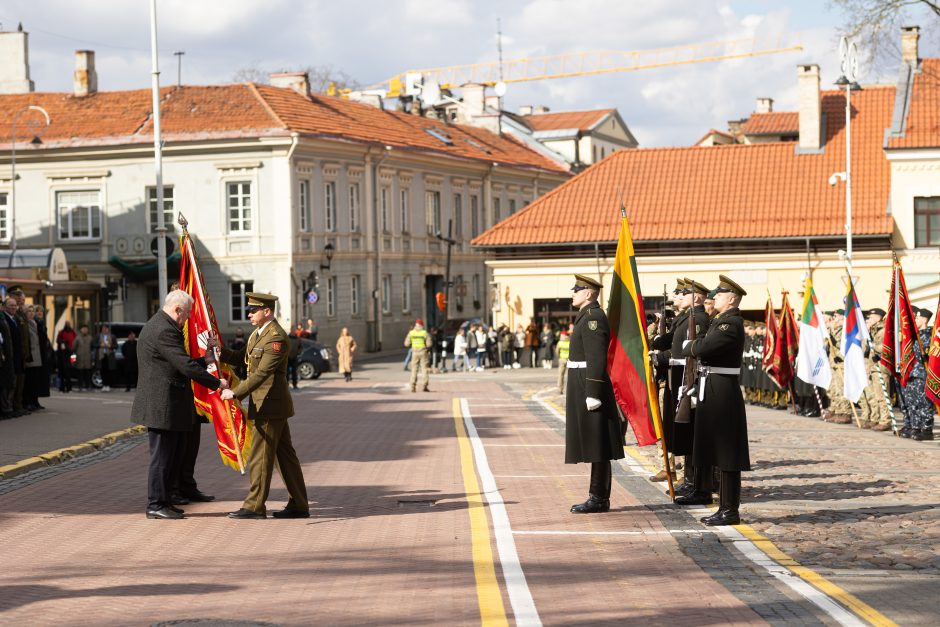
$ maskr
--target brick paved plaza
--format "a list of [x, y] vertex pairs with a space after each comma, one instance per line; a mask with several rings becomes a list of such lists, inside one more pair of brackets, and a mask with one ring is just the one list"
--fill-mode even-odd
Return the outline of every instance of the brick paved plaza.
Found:
[[[224, 515], [240, 506], [248, 481], [220, 464], [211, 437], [204, 437], [197, 472], [201, 489], [217, 496], [216, 502], [188, 505], [183, 521], [145, 520], [147, 446], [139, 434], [74, 460], [0, 480], [0, 537], [4, 556], [0, 582], [0, 625], [147, 625], [171, 621], [248, 621], [284, 625], [333, 624], [472, 624], [485, 623], [552, 624], [936, 624], [939, 613], [932, 601], [938, 579], [937, 446], [767, 410], [748, 410], [754, 472], [745, 475], [741, 527], [722, 531], [700, 525], [697, 511], [672, 506], [661, 485], [647, 481], [653, 451], [629, 446], [626, 462], [616, 467], [611, 514], [578, 517], [567, 509], [587, 495], [587, 467], [563, 465], [564, 426], [551, 385], [554, 372], [527, 370], [433, 376], [430, 394], [406, 392], [400, 362], [372, 362], [348, 384], [332, 374], [297, 391], [291, 427], [312, 502], [310, 520], [236, 521]], [[75, 444], [127, 427], [130, 394], [120, 393], [48, 398], [48, 412], [0, 424], [2, 463]], [[279, 509], [287, 494], [276, 476], [268, 510]]]

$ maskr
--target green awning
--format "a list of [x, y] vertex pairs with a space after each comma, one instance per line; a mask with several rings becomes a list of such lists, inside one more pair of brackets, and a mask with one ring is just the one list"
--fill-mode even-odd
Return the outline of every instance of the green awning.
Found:
[[[137, 282], [157, 279], [158, 271], [158, 264], [156, 258], [152, 260], [126, 260], [116, 255], [112, 255], [108, 261], [111, 266], [121, 271], [123, 275], [129, 280]], [[174, 251], [167, 259], [167, 273], [170, 278], [178, 275], [181, 256], [180, 251]]]

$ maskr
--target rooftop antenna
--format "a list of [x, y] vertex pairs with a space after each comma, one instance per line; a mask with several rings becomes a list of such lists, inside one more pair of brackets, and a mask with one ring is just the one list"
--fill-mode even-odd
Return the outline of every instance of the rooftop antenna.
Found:
[[503, 82], [504, 78], [503, 73], [503, 56], [502, 52], [501, 31], [501, 20], [498, 16], [497, 21], [497, 37], [498, 57], [499, 67], [498, 65], [499, 77], [499, 81]]
[[182, 57], [186, 51], [178, 50], [173, 53], [177, 58], [178, 63], [177, 80], [177, 86], [181, 88], [181, 63]]

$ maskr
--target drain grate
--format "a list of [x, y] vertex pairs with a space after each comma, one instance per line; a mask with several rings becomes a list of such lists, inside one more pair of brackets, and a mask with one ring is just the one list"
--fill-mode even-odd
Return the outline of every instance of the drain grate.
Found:
[[424, 498], [405, 498], [401, 499], [398, 499], [398, 507], [427, 508], [433, 507], [436, 503], [438, 499]]

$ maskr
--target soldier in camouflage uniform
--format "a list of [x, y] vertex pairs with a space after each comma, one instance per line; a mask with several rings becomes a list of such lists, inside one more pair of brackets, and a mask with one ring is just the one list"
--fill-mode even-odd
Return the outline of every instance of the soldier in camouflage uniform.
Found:
[[879, 431], [887, 431], [891, 429], [891, 418], [893, 411], [885, 399], [885, 391], [881, 384], [883, 380], [886, 387], [890, 379], [890, 374], [886, 373], [880, 364], [885, 328], [884, 321], [885, 311], [879, 308], [875, 308], [868, 311], [867, 322], [871, 339], [867, 348], [866, 353], [873, 363], [869, 370], [869, 382], [860, 401], [862, 412], [861, 427]]
[[[917, 354], [914, 367], [908, 379], [907, 384], [901, 391], [906, 409], [905, 425], [901, 432], [902, 437], [907, 437], [919, 441], [930, 441], [934, 440], [933, 431], [933, 426], [936, 413], [934, 405], [927, 396], [925, 391], [926, 377], [925, 362], [927, 358], [926, 352], [929, 348], [933, 328], [927, 325], [932, 314], [928, 309], [915, 309], [915, 318], [921, 344], [915, 344], [915, 350]], [[920, 353], [922, 347], [924, 354]]]
[[841, 352], [841, 341], [844, 323], [844, 311], [840, 309], [829, 313], [828, 334], [828, 353], [830, 366], [832, 373], [832, 378], [828, 393], [830, 401], [828, 422], [839, 424], [849, 424], [853, 422], [853, 408], [851, 403], [844, 395], [844, 361]]

